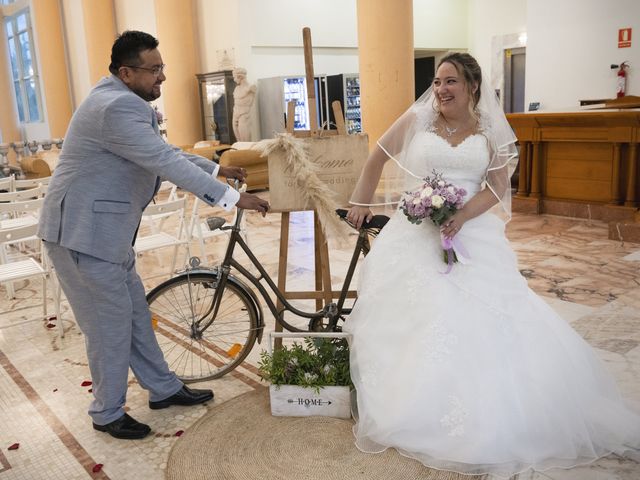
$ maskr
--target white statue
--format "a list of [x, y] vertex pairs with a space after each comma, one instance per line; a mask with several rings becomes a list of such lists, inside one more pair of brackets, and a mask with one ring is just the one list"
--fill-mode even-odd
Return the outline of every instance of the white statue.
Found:
[[237, 141], [251, 141], [251, 126], [252, 122], [251, 111], [256, 94], [256, 86], [249, 84], [246, 78], [246, 69], [242, 68], [235, 68], [232, 73], [236, 86], [233, 93], [234, 101], [233, 117], [232, 120], [233, 130]]

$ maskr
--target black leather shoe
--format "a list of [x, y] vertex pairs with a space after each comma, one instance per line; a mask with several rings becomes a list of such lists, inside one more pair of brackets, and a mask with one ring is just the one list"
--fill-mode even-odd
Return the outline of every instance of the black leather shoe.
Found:
[[98, 425], [93, 422], [93, 428], [98, 431], [105, 432], [118, 439], [141, 439], [145, 437], [150, 433], [151, 429], [148, 425], [141, 423], [137, 421], [127, 414], [125, 413], [122, 417], [112, 422], [105, 425]]
[[166, 408], [172, 405], [179, 405], [188, 406], [200, 404], [212, 399], [213, 399], [214, 395], [213, 391], [208, 389], [191, 389], [184, 385], [177, 393], [163, 400], [153, 402], [149, 400], [149, 408], [154, 409], [161, 409]]

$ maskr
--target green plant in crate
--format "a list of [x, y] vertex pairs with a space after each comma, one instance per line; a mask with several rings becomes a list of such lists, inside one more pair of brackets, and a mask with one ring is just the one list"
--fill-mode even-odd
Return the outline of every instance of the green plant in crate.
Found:
[[260, 377], [274, 385], [295, 385], [312, 388], [318, 392], [322, 386], [352, 386], [349, 369], [349, 351], [346, 339], [306, 338], [303, 344], [297, 343], [274, 350], [271, 354], [266, 351], [262, 351], [259, 366]]

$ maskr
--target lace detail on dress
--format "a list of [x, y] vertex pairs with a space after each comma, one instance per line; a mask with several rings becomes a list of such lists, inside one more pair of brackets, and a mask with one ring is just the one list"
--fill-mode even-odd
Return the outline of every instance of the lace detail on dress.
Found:
[[[481, 134], [473, 134], [469, 136], [456, 146], [449, 144], [446, 139], [436, 133], [431, 122], [431, 128], [415, 136], [408, 149], [406, 167], [415, 177], [423, 178], [432, 174], [433, 170], [443, 173], [445, 178], [449, 181], [468, 190], [468, 199], [480, 190], [480, 185], [484, 178], [489, 161], [489, 152], [486, 146], [486, 138]], [[405, 191], [415, 188], [416, 178], [407, 178], [407, 183], [403, 186]]]
[[[417, 306], [423, 301], [424, 295], [424, 286], [429, 284], [430, 278], [426, 273], [423, 266], [419, 263], [414, 263], [406, 281], [407, 296], [406, 300], [408, 305]], [[432, 226], [426, 225], [427, 229]], [[416, 228], [420, 228], [417, 225]]]
[[460, 399], [456, 396], [449, 396], [449, 403], [451, 408], [448, 414], [444, 415], [440, 420], [440, 422], [443, 427], [448, 429], [448, 436], [459, 437], [465, 435], [465, 430], [464, 423], [469, 414], [468, 410], [463, 405]]
[[445, 358], [447, 356], [451, 354], [451, 348], [458, 343], [458, 337], [450, 332], [440, 322], [430, 321], [431, 324], [428, 328], [426, 336], [420, 343], [425, 358], [427, 362], [442, 362]]

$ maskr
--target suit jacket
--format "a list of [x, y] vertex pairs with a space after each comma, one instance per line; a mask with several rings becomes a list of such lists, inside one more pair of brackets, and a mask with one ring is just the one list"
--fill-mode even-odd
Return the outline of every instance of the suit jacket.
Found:
[[74, 114], [65, 137], [61, 154], [48, 188], [41, 214], [38, 236], [46, 241], [114, 263], [124, 262], [131, 247], [144, 209], [152, 199], [159, 185], [159, 178], [168, 179], [180, 187], [192, 192], [208, 204], [215, 205], [230, 187], [211, 176], [216, 167], [213, 162], [197, 155], [186, 154], [178, 148], [165, 143], [159, 135], [156, 114], [149, 104], [130, 90], [120, 79], [113, 75], [100, 81]]

